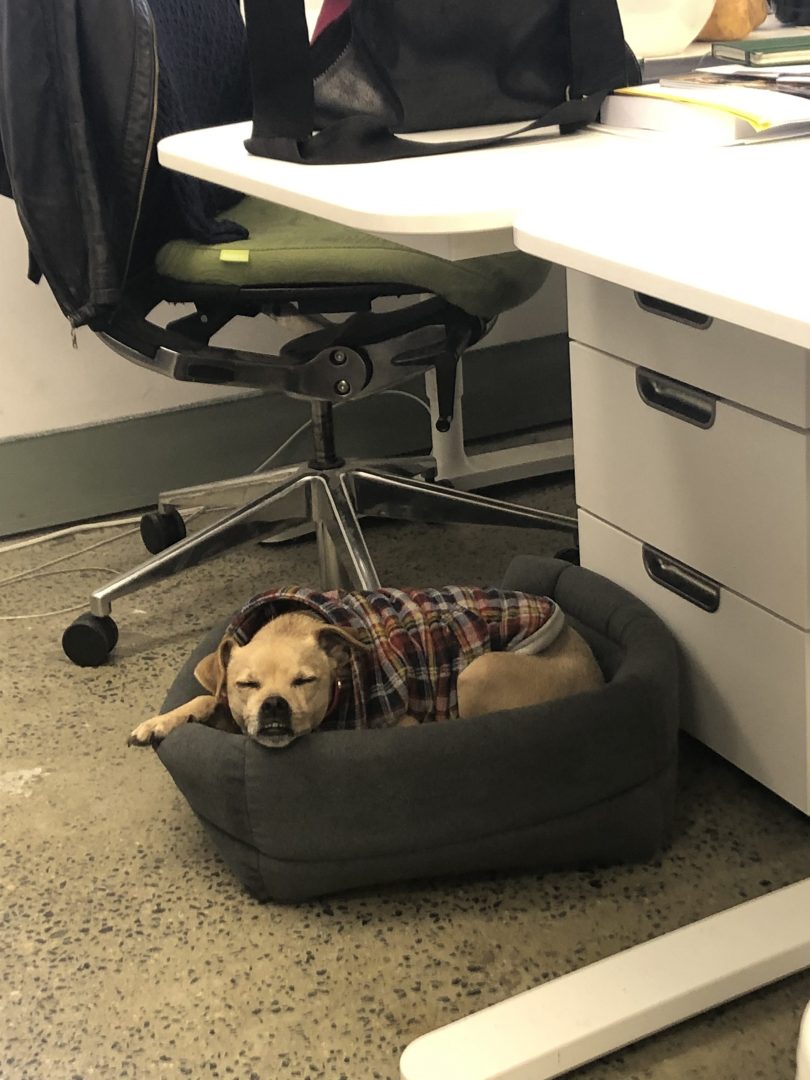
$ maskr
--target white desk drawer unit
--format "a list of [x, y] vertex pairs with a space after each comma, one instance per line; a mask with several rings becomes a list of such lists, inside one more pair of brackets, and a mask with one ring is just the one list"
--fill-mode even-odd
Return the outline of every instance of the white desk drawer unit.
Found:
[[684, 652], [686, 687], [683, 727], [806, 813], [810, 814], [810, 365], [810, 351], [681, 309], [578, 273], [568, 273], [576, 479], [582, 563], [625, 586], [656, 610], [676, 634]]
[[567, 276], [569, 332], [573, 340], [655, 370], [747, 408], [801, 428], [810, 428], [810, 354], [797, 346], [715, 319], [661, 302], [655, 298], [570, 270]]
[[780, 424], [654, 372], [573, 342], [571, 346], [571, 379], [574, 420], [577, 504], [661, 548], [805, 629], [810, 628], [810, 530], [808, 526], [808, 433]]
[[682, 727], [805, 813], [810, 814], [810, 635], [687, 567], [682, 566], [628, 534], [581, 509], [579, 538], [582, 564], [618, 583], [654, 609], [672, 630], [681, 647], [684, 663], [684, 698], [682, 704]]

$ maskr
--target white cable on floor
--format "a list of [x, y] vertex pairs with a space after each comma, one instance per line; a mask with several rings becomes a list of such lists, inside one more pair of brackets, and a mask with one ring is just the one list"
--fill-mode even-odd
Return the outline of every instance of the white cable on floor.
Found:
[[[81, 573], [89, 570], [117, 575], [120, 571], [105, 567], [72, 567], [55, 570], [49, 569], [61, 562], [77, 557], [102, 546], [109, 544], [138, 532], [138, 528], [130, 528], [111, 537], [107, 537], [77, 551], [69, 552], [29, 569], [0, 580], [0, 586], [5, 586], [23, 580], [69, 573]], [[139, 522], [140, 518], [118, 519], [113, 522], [89, 523], [62, 530], [55, 534], [47, 534], [33, 539], [33, 542], [41, 543], [57, 535], [68, 535], [75, 531], [82, 531], [93, 528], [105, 528], [112, 524], [122, 525], [127, 522]], [[68, 614], [86, 607], [86, 601], [61, 610], [45, 612], [32, 612], [21, 615], [0, 615], [0, 622], [14, 621], [30, 618], [44, 618], [57, 615]], [[203, 511], [199, 508], [194, 508], [192, 517]], [[18, 546], [30, 546], [28, 542]], [[0, 549], [1, 554], [8, 549]]]
[[[36, 567], [25, 570], [6, 578], [0, 580], [0, 586], [8, 585], [29, 577], [38, 576], [45, 570], [59, 563], [86, 553], [97, 548], [114, 542], [138, 531], [136, 527], [112, 537], [107, 537], [88, 546], [77, 552], [72, 551], [47, 561]], [[73, 570], [80, 570], [85, 569], [80, 567]]]
[[86, 601], [67, 608], [55, 610], [50, 612], [35, 612], [22, 615], [9, 616], [5, 615], [0, 616], [0, 622], [45, 618], [55, 616], [67, 615], [86, 608]]
[[94, 521], [78, 523], [58, 530], [16, 541], [0, 546], [0, 556], [9, 552], [40, 544], [49, 540], [71, 535], [80, 532], [133, 524], [137, 524], [140, 520], [140, 516], [134, 517], [119, 518], [102, 521]]
[[[37, 612], [14, 615], [0, 615], [0, 622], [5, 622], [65, 615], [86, 608], [86, 600], [66, 608], [45, 612]], [[65, 568], [41, 572], [32, 572], [31, 577], [38, 578], [78, 572], [91, 571], [95, 573], [105, 573], [116, 574], [120, 572], [107, 567], [93, 566], [79, 567]]]
[[[133, 517], [78, 523], [59, 530], [38, 535], [0, 547], [0, 556], [8, 552], [45, 543], [53, 539], [72, 535], [76, 533], [132, 524], [139, 525], [143, 515]], [[81, 555], [95, 548], [138, 532], [139, 528], [132, 528], [76, 551], [68, 553], [14, 577], [0, 580], [0, 585], [8, 584], [23, 576], [28, 576], [61, 560]], [[206, 507], [192, 507], [187, 511], [184, 520], [191, 520], [200, 514], [228, 508]]]

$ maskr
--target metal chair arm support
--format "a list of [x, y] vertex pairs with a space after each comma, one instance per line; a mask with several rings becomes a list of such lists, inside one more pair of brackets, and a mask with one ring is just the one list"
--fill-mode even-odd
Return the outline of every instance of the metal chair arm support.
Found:
[[[440, 411], [447, 420], [451, 419], [456, 365], [463, 350], [486, 332], [486, 323], [435, 297], [391, 312], [357, 314], [342, 322], [294, 338], [283, 345], [278, 356], [210, 345], [206, 340], [230, 320], [219, 314], [209, 322], [195, 317], [185, 317], [163, 328], [148, 320], [153, 298], [146, 291], [118, 310], [99, 334], [109, 347], [133, 362], [176, 380], [253, 388], [292, 396], [333, 402], [369, 394], [402, 381], [415, 372], [435, 367], [439, 375]], [[231, 318], [243, 313], [236, 308]]]

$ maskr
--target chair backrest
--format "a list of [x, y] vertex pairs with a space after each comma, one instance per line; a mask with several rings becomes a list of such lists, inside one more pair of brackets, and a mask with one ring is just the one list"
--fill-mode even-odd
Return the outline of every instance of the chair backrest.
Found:
[[237, 0], [12, 0], [0, 0], [0, 138], [5, 178], [0, 190], [13, 195], [34, 262], [49, 283], [59, 304], [74, 325], [103, 326], [120, 301], [128, 276], [150, 261], [160, 243], [180, 234], [201, 239], [228, 239], [245, 232], [211, 220], [236, 196], [187, 179], [170, 178], [156, 165], [155, 146], [159, 137], [183, 130], [231, 122], [251, 116], [243, 21]]
[[[180, 132], [248, 120], [252, 111], [245, 28], [238, 0], [150, 0], [158, 58], [158, 92], [154, 142]], [[186, 237], [207, 243], [224, 242], [245, 238], [245, 229], [232, 223], [216, 221], [215, 216], [242, 198], [238, 193], [160, 168], [154, 151], [143, 202], [136, 263], [151, 262], [158, 247], [171, 238]]]

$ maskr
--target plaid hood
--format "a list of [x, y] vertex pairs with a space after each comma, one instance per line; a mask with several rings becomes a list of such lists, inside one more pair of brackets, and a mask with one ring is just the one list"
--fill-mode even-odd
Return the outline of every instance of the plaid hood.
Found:
[[351, 653], [351, 683], [346, 679], [324, 728], [395, 727], [407, 714], [419, 721], [442, 721], [458, 717], [456, 685], [459, 673], [475, 658], [489, 651], [541, 652], [556, 639], [564, 624], [564, 615], [554, 600], [515, 591], [449, 586], [439, 589], [384, 589], [362, 592], [335, 590], [323, 593], [307, 588], [289, 587], [254, 596], [234, 618], [227, 631], [241, 644], [247, 643], [262, 625], [281, 614], [302, 608], [312, 611], [329, 623], [351, 631], [368, 649]]

